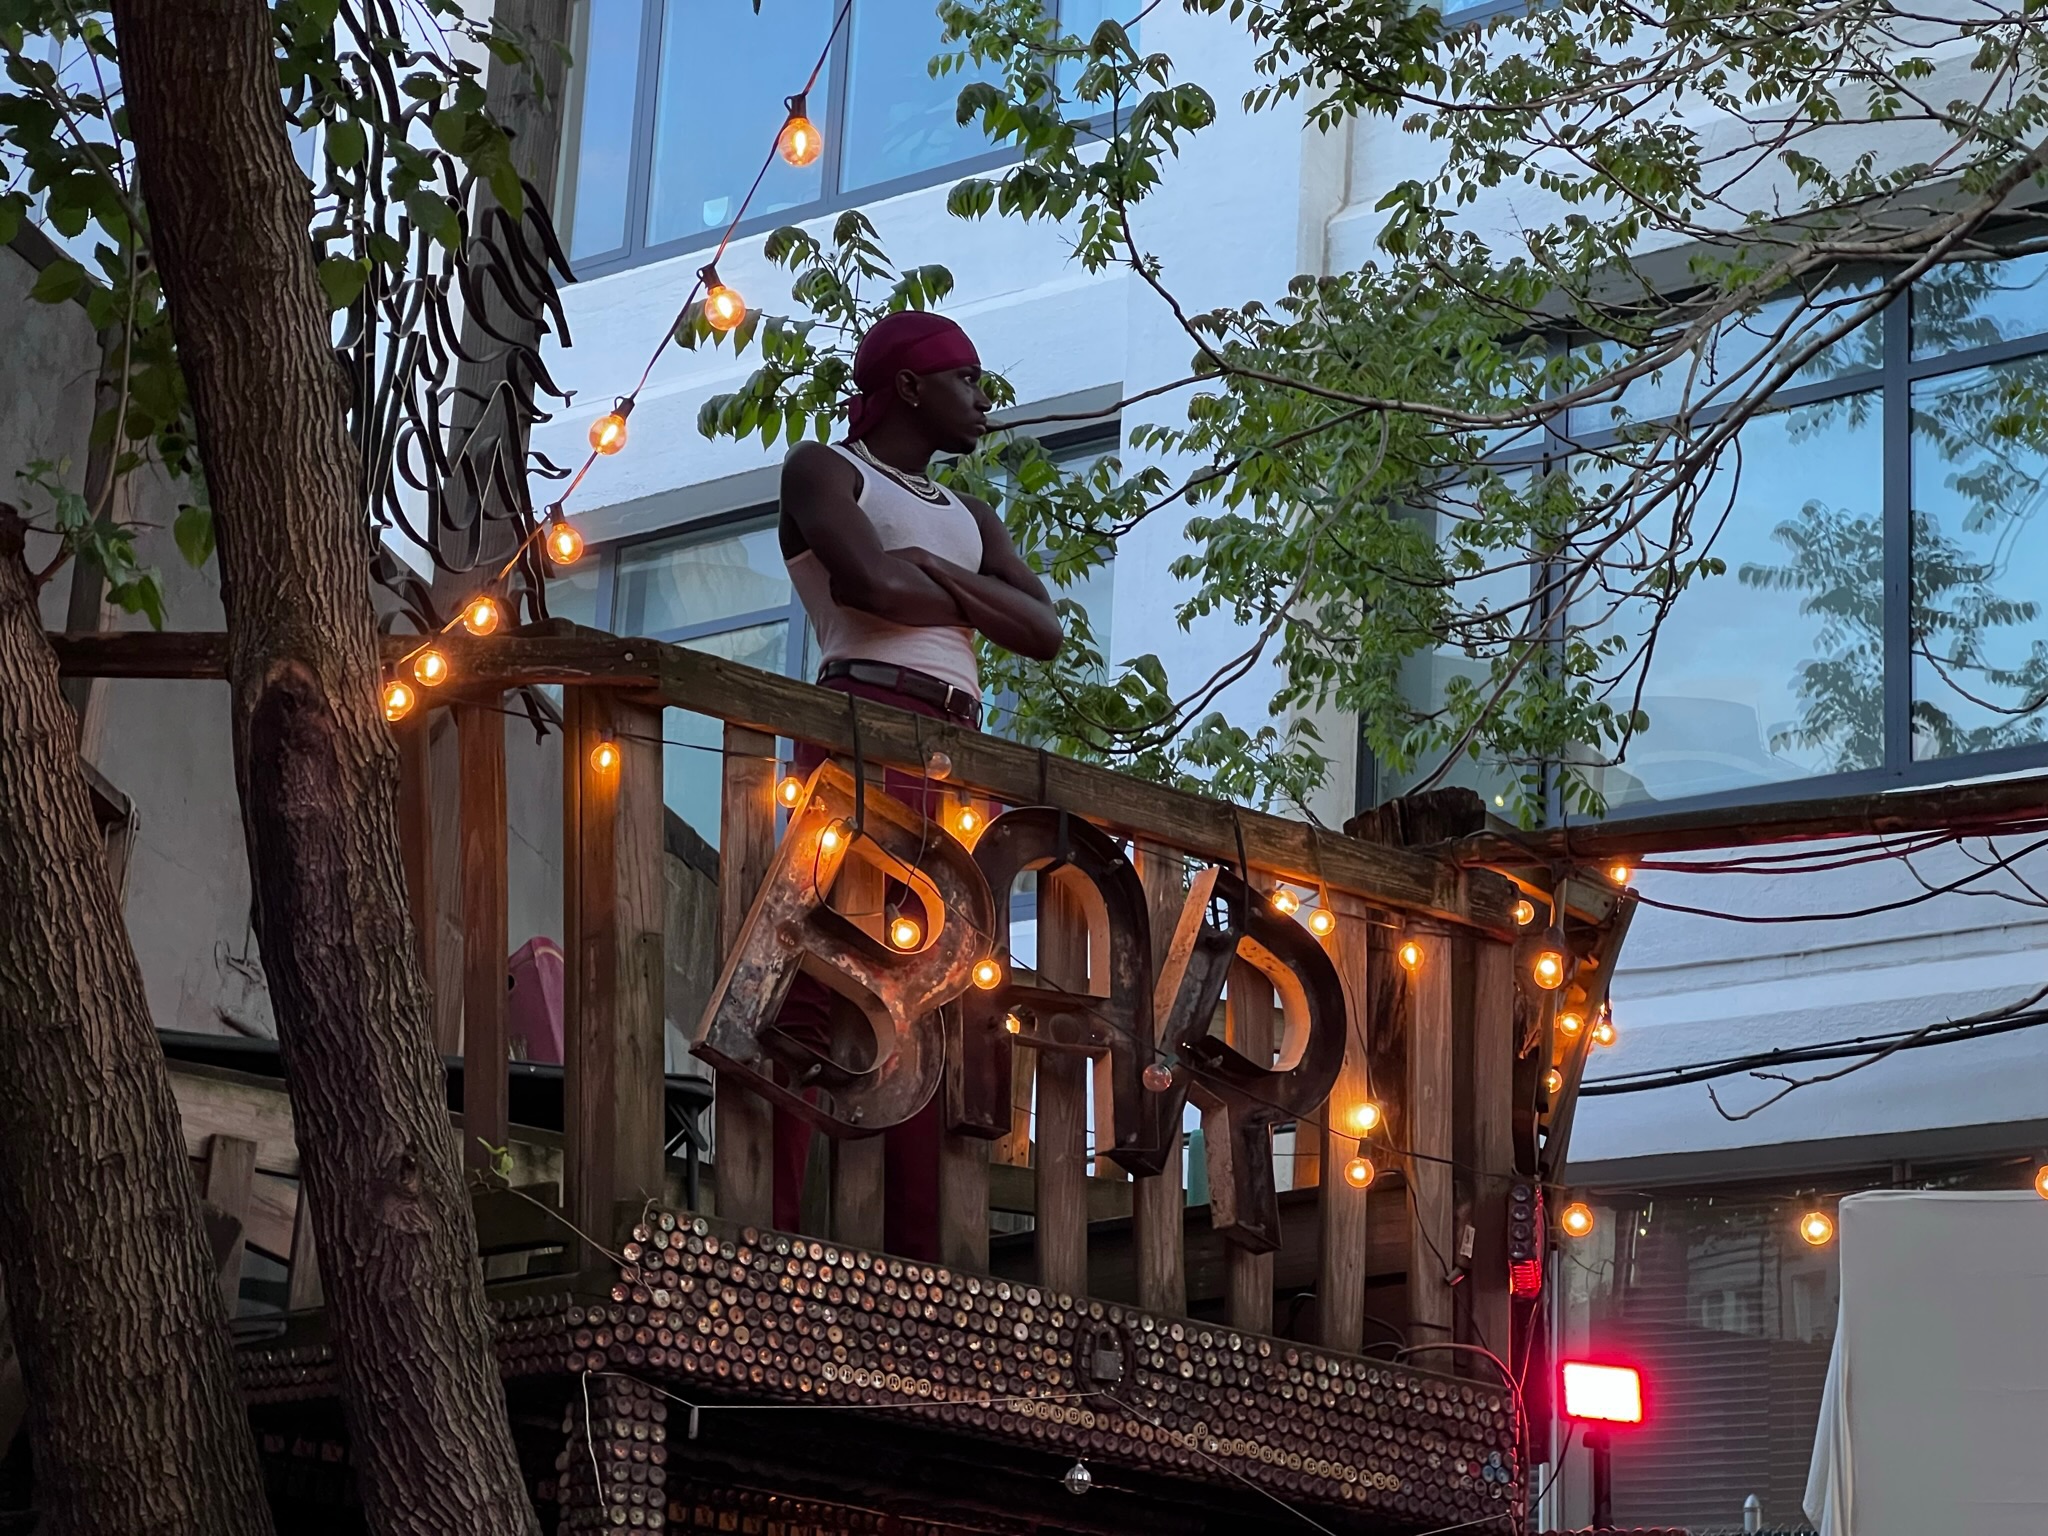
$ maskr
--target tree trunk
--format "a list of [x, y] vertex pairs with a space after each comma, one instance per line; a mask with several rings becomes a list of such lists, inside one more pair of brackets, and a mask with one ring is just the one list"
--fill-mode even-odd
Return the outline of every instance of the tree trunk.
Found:
[[28, 1422], [48, 1536], [124, 1533], [255, 1536], [272, 1530], [251, 1437], [233, 1375], [225, 1318], [172, 1096], [135, 959], [117, 908], [76, 751], [77, 723], [62, 694], [23, 556], [23, 525], [10, 508], [0, 507], [0, 1081], [8, 1085], [0, 1125], [0, 1236], [7, 1304], [28, 1394]]
[[328, 307], [312, 266], [310, 190], [289, 152], [265, 0], [116, 0], [126, 97], [152, 231], [215, 512], [227, 619], [234, 741], [263, 963], [274, 1003], [362, 1496], [374, 1530], [423, 1536], [498, 1536], [539, 1530], [519, 1474], [483, 1300], [474, 1229], [430, 1033], [429, 1000], [412, 934], [398, 838], [398, 754], [381, 715], [360, 472], [344, 430], [345, 379], [330, 349]]

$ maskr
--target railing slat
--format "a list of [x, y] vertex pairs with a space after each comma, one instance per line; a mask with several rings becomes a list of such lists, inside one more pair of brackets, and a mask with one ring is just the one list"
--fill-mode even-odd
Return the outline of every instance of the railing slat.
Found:
[[1515, 988], [1511, 946], [1475, 937], [1466, 947], [1472, 955], [1469, 1129], [1458, 1137], [1460, 1160], [1470, 1167], [1474, 1248], [1467, 1287], [1471, 1294], [1472, 1324], [1477, 1341], [1513, 1365], [1508, 1260], [1508, 1181], [1514, 1167]]
[[[1058, 1052], [1042, 1052], [1037, 1063], [1037, 1193], [1036, 1242], [1040, 1284], [1078, 1297], [1087, 1293], [1086, 1100], [1087, 1063], [1082, 1056]], [[1087, 992], [1088, 931], [1083, 903], [1064, 871], [1039, 881], [1037, 970], [1048, 984], [1077, 992]]]
[[[721, 959], [731, 951], [775, 852], [775, 791], [778, 769], [775, 737], [745, 727], [728, 725], [724, 732], [718, 929]], [[716, 1085], [714, 1124], [717, 1211], [721, 1217], [746, 1224], [769, 1225], [773, 1214], [773, 1110], [767, 1101], [730, 1079], [721, 1076]]]
[[1322, 1167], [1328, 1171], [1320, 1186], [1317, 1306], [1321, 1344], [1330, 1349], [1356, 1353], [1363, 1341], [1365, 1286], [1370, 1270], [1368, 1211], [1372, 1191], [1349, 1184], [1342, 1171], [1357, 1151], [1355, 1111], [1372, 1097], [1368, 1060], [1371, 1018], [1368, 956], [1371, 948], [1370, 908], [1352, 898], [1337, 893], [1330, 898], [1339, 922], [1329, 946], [1345, 991], [1348, 1031], [1344, 1063], [1322, 1116]]
[[[1185, 1315], [1188, 1306], [1184, 1254], [1184, 1192], [1181, 1169], [1182, 1137], [1175, 1129], [1163, 1172], [1159, 1176], [1137, 1178], [1133, 1191], [1138, 1303], [1146, 1309], [1171, 1315]], [[1156, 844], [1139, 844], [1136, 850], [1138, 872], [1146, 893], [1150, 915], [1155, 977], [1163, 962], [1185, 899], [1183, 859], [1175, 852]]]
[[[1230, 1045], [1254, 1064], [1270, 1069], [1274, 1055], [1275, 999], [1271, 981], [1248, 961], [1239, 960], [1231, 968], [1227, 989], [1227, 1026]], [[1271, 1253], [1256, 1253], [1232, 1243], [1228, 1247], [1228, 1304], [1231, 1327], [1257, 1333], [1271, 1333], [1273, 1320], [1274, 1257]]]
[[[885, 1143], [882, 1135], [832, 1140], [830, 1166], [830, 1235], [837, 1241], [876, 1252], [885, 1248]], [[882, 938], [887, 923], [884, 909], [886, 881], [880, 870], [862, 859], [849, 857], [841, 865], [831, 892], [831, 905], [873, 937]]]
[[454, 712], [459, 745], [461, 880], [463, 920], [463, 1158], [466, 1169], [479, 1170], [491, 1166], [491, 1148], [507, 1145], [509, 1108], [506, 1031], [506, 962], [509, 945], [507, 791], [504, 715], [491, 704], [459, 704]]
[[1416, 1343], [1451, 1339], [1454, 1307], [1450, 1273], [1453, 1262], [1452, 1120], [1453, 1108], [1452, 946], [1446, 933], [1417, 927], [1407, 935], [1421, 946], [1422, 958], [1408, 986], [1407, 1078], [1402, 1121], [1407, 1139], [1406, 1173], [1410, 1203], [1410, 1238], [1407, 1270], [1410, 1324]]

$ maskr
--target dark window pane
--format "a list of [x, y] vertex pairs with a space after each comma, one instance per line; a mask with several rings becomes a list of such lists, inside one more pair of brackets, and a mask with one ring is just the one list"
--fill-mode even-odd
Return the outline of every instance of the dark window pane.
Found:
[[569, 251], [572, 259], [604, 254], [624, 246], [642, 19], [642, 0], [587, 0], [588, 22], [581, 55], [575, 62], [578, 124], [573, 147], [573, 176], [568, 201]]
[[933, 9], [919, 0], [856, 0], [849, 21], [852, 32], [842, 179], [844, 188], [857, 189], [925, 172], [984, 152], [990, 147], [978, 124], [962, 126], [955, 121], [959, 93], [971, 80], [999, 78], [991, 69], [956, 70], [934, 79], [928, 71], [932, 58], [955, 47], [941, 42], [941, 28]]
[[[830, 34], [834, 13], [829, 0], [763, 0], [758, 16], [751, 0], [666, 0], [663, 15], [647, 234], [649, 245], [722, 231], [734, 217], [786, 115], [785, 98], [803, 84]], [[821, 194], [824, 159], [796, 169], [776, 155], [749, 207], [749, 216], [766, 215], [818, 200]], [[812, 90], [809, 115], [822, 129], [825, 125], [829, 69]]]
[[[1640, 702], [1650, 726], [1628, 743], [1624, 763], [1591, 774], [1610, 805], [1702, 795], [1813, 775], [1881, 767], [1883, 698], [1881, 409], [1875, 392], [1755, 417], [1699, 490], [1692, 509], [1692, 556], [1709, 554], [1726, 562], [1726, 574], [1699, 578], [1677, 597], [1659, 630]], [[1603, 629], [1625, 636], [1632, 658], [1608, 698], [1618, 710], [1633, 707], [1653, 606], [1640, 597], [1627, 599]], [[1659, 540], [1667, 537], [1669, 510], [1659, 513]]]
[[1912, 295], [1912, 354], [1915, 359], [1989, 345], [2048, 330], [2048, 252], [2009, 260], [1951, 264], [1939, 267], [1914, 284]]
[[2044, 738], [2042, 700], [2048, 696], [2048, 621], [2039, 598], [2048, 588], [2048, 559], [2033, 523], [2048, 495], [2048, 458], [2041, 447], [2048, 424], [2048, 356], [1954, 374], [1916, 386], [1913, 395], [1913, 754], [1916, 759], [1941, 758], [2040, 741]]
[[600, 559], [584, 558], [573, 566], [552, 570], [545, 586], [545, 597], [550, 616], [569, 620], [587, 626], [595, 626], [596, 620]]
[[762, 525], [744, 531], [647, 545], [625, 551], [620, 558], [612, 625], [615, 633], [656, 635], [787, 606], [792, 596], [774, 525]]
[[[663, 711], [665, 803], [714, 847], [718, 846], [723, 775], [723, 722], [715, 717], [677, 709]], [[780, 675], [786, 670], [788, 635], [785, 621], [716, 634], [688, 642], [689, 648]]]

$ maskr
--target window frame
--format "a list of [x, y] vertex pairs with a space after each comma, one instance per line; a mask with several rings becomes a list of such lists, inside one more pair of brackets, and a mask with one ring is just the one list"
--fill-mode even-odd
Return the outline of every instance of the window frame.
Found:
[[[1675, 811], [1770, 805], [1792, 800], [1870, 793], [1991, 777], [2048, 767], [2048, 734], [2042, 741], [1968, 755], [1915, 759], [1912, 734], [1913, 672], [1911, 571], [1913, 388], [1931, 379], [2048, 353], [2048, 312], [2035, 332], [2001, 341], [1917, 358], [1912, 357], [1912, 306], [1917, 283], [1892, 298], [1882, 311], [1883, 351], [1880, 366], [1775, 391], [1768, 408], [1784, 410], [1869, 391], [1878, 394], [1881, 412], [1881, 499], [1884, 670], [1882, 694], [1883, 762], [1877, 767], [1787, 779], [1696, 795], [1610, 805], [1597, 820], [1617, 822]], [[1545, 424], [1540, 445], [1512, 450], [1488, 461], [1494, 469], [1563, 472], [1574, 456], [1619, 442], [1621, 427], [1575, 433], [1561, 418]], [[1557, 826], [1571, 820], [1564, 807], [1560, 764], [1543, 766], [1545, 825]], [[1378, 802], [1387, 776], [1365, 747], [1361, 728], [1359, 785], [1361, 809]], [[1695, 413], [1698, 425], [1709, 426], [1730, 408], [1722, 405]], [[1579, 339], [1561, 336], [1552, 343], [1562, 350]]]

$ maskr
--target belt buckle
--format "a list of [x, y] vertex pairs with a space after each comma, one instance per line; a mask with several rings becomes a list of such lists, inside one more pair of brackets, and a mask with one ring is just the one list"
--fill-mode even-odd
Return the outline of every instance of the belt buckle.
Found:
[[956, 707], [959, 715], [971, 717], [974, 712], [976, 701], [967, 699], [966, 691], [955, 685], [947, 684], [943, 707], [948, 716], [956, 713], [955, 696], [968, 701]]

